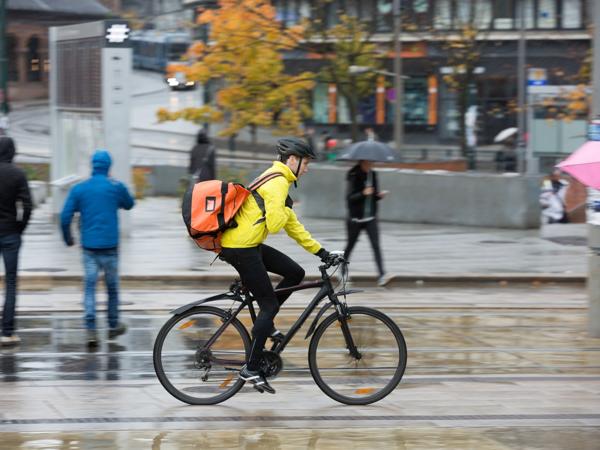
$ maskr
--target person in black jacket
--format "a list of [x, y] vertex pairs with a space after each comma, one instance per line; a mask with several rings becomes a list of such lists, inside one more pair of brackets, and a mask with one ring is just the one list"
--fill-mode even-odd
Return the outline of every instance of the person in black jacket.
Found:
[[203, 181], [212, 180], [216, 178], [216, 167], [215, 169], [216, 149], [212, 144], [204, 130], [199, 130], [197, 137], [197, 144], [192, 148], [190, 158], [190, 163], [188, 171], [192, 178], [192, 182], [195, 183]]
[[361, 230], [366, 230], [373, 249], [379, 275], [378, 284], [382, 287], [389, 282], [389, 278], [385, 273], [379, 241], [379, 235], [377, 217], [377, 204], [388, 192], [379, 190], [376, 172], [372, 170], [372, 162], [363, 160], [350, 169], [347, 175], [348, 186], [347, 191], [347, 205], [348, 209], [347, 230], [347, 245], [343, 256], [348, 259], [358, 239]]
[[3, 257], [5, 266], [5, 299], [2, 320], [2, 335], [0, 339], [0, 345], [14, 345], [19, 343], [20, 339], [15, 333], [16, 325], [15, 321], [18, 257], [21, 244], [21, 236], [28, 223], [31, 214], [32, 204], [26, 174], [12, 163], [15, 153], [15, 147], [14, 142], [11, 138], [2, 136], [0, 140], [0, 253]]

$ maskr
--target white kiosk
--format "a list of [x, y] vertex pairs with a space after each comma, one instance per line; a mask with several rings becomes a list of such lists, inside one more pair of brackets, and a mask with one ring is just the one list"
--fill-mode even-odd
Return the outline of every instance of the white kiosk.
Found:
[[[60, 213], [70, 187], [75, 183], [90, 176], [91, 172], [90, 157], [96, 149], [107, 149], [114, 159], [110, 174], [131, 187], [130, 149], [129, 140], [132, 56], [129, 41], [130, 30], [127, 22], [122, 20], [102, 21], [50, 28], [49, 35], [50, 57], [50, 103], [52, 147], [51, 183], [52, 187], [53, 209], [55, 216]], [[121, 233], [128, 234], [129, 222], [126, 212], [120, 212]]]

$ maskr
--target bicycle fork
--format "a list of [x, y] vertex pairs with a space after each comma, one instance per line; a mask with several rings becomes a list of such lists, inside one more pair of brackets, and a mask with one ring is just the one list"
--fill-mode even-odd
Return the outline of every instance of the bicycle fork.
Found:
[[357, 360], [361, 360], [362, 356], [355, 344], [349, 327], [348, 322], [352, 319], [348, 312], [346, 304], [338, 303], [336, 306], [336, 310], [338, 314], [338, 321], [342, 330], [346, 346], [351, 356]]

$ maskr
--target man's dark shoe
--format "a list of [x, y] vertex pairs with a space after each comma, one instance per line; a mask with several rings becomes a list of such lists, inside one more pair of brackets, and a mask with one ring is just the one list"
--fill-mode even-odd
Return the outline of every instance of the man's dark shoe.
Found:
[[112, 328], [109, 328], [108, 337], [109, 340], [113, 339], [123, 334], [127, 331], [127, 327], [126, 325], [122, 323], [118, 323], [116, 327]]
[[284, 340], [285, 336], [282, 332], [277, 329], [274, 328], [271, 333], [269, 337], [275, 342], [281, 342]]
[[258, 371], [254, 371], [248, 370], [245, 365], [240, 372], [240, 378], [245, 381], [252, 383], [253, 387], [258, 391], [262, 393], [265, 392], [272, 394], [275, 394], [276, 390], [272, 387], [270, 385], [264, 376]]
[[96, 330], [88, 329], [87, 332], [87, 346], [91, 348], [94, 348], [98, 346], [98, 342]]

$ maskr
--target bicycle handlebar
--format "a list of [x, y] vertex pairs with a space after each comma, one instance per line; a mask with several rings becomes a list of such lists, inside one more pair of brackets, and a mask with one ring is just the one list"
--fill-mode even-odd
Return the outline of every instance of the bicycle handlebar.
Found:
[[320, 271], [322, 272], [330, 268], [330, 267], [337, 266], [343, 264], [343, 265], [347, 265], [348, 263], [342, 255], [338, 255], [332, 254], [328, 260], [323, 265], [319, 266]]

